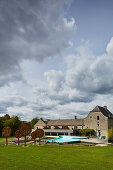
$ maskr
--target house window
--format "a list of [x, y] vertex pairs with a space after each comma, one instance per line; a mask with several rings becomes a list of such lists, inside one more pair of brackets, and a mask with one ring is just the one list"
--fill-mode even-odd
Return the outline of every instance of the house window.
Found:
[[97, 122], [97, 126], [99, 126], [99, 122]]
[[92, 118], [92, 116], [89, 117]]
[[97, 120], [99, 120], [99, 116], [97, 116]]

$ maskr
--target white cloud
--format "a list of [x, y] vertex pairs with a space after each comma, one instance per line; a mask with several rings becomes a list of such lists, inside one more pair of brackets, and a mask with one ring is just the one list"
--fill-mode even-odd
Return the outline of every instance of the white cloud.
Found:
[[110, 55], [112, 57], [113, 57], [113, 36], [107, 46], [106, 50], [109, 56]]
[[[88, 44], [84, 45], [86, 46], [80, 46], [82, 47], [78, 48], [77, 54], [68, 56], [66, 58], [66, 62], [68, 66], [66, 76], [66, 81], [68, 86], [79, 91], [84, 92], [89, 94], [89, 96], [93, 93], [94, 97], [97, 94], [105, 94], [113, 92], [113, 58], [110, 56], [108, 51], [104, 54], [100, 56], [94, 56], [88, 46]], [[111, 40], [110, 43], [111, 45]]]
[[44, 74], [47, 79], [49, 83], [50, 89], [55, 90], [56, 90], [56, 91], [61, 89], [65, 80], [64, 77], [64, 75], [62, 71], [50, 70], [49, 71], [44, 73]]
[[74, 28], [73, 27], [75, 24], [75, 20], [76, 19], [72, 18], [70, 20], [69, 22], [65, 17], [64, 19], [64, 26], [70, 30]]

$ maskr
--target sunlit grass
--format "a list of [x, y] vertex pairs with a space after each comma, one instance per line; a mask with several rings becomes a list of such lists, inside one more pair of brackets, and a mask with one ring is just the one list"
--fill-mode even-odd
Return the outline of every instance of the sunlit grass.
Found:
[[[3, 141], [7, 139], [4, 137], [0, 137], [0, 141]], [[9, 139], [16, 138], [12, 136], [11, 136], [7, 138]]]
[[6, 147], [4, 143], [0, 143], [0, 169], [3, 170], [33, 170], [37, 170], [42, 169], [47, 170], [56, 169], [54, 170], [67, 169], [71, 170], [75, 169], [84, 170], [90, 169], [105, 170], [103, 169], [109, 170], [107, 169], [112, 170], [113, 168], [113, 146], [101, 147], [82, 146], [62, 145], [44, 145], [40, 146], [28, 145], [29, 146], [25, 147], [22, 145], [18, 146], [15, 144], [11, 144], [7, 146]]

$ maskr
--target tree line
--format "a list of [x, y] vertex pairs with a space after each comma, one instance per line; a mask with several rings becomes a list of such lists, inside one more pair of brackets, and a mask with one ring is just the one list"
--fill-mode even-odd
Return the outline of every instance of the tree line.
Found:
[[[0, 136], [2, 136], [2, 129], [5, 127], [10, 127], [12, 130], [12, 134], [10, 135], [14, 136], [15, 132], [20, 126], [23, 121], [20, 120], [19, 116], [13, 116], [11, 117], [7, 114], [1, 117], [0, 118]], [[33, 118], [30, 122], [32, 128], [33, 128], [35, 124], [38, 120], [38, 118]]]

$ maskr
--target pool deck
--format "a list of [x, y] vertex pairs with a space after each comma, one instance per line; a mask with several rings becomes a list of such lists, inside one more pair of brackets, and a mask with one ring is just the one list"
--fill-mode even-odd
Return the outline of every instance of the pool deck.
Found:
[[103, 141], [96, 138], [90, 138], [88, 139], [83, 139], [82, 142], [90, 143], [99, 144], [103, 144], [107, 145], [110, 144], [106, 141]]
[[[83, 139], [82, 138], [81, 143], [91, 144], [95, 144], [95, 146], [107, 146], [112, 144], [107, 142], [109, 141], [103, 141], [99, 139], [95, 138], [90, 138], [88, 139]], [[58, 138], [58, 136], [46, 136], [45, 138], [41, 140], [43, 144], [43, 142], [46, 142], [47, 138], [50, 139]], [[9, 143], [15, 142], [14, 143], [16, 142], [17, 144], [17, 139], [15, 138], [10, 138], [12, 139], [8, 139]], [[23, 142], [24, 142], [24, 138], [20, 138], [20, 143]], [[5, 140], [1, 141], [0, 142], [5, 142]], [[31, 142], [30, 141], [28, 142], [27, 143]], [[32, 142], [33, 144], [33, 141], [31, 141]]]

